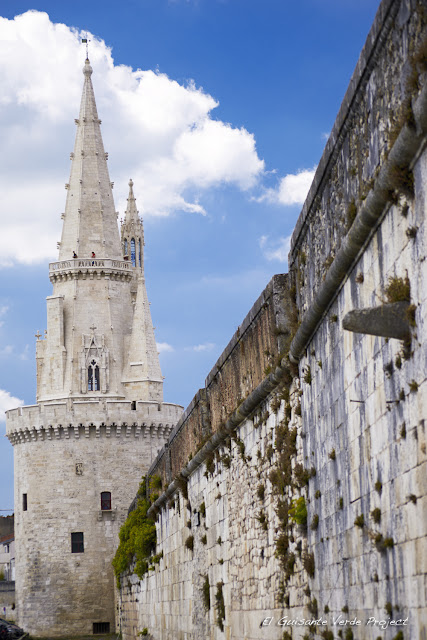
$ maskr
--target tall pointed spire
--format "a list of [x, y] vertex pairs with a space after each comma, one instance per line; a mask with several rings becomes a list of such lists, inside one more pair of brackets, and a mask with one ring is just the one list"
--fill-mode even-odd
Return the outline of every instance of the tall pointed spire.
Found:
[[59, 254], [59, 260], [66, 260], [73, 257], [74, 252], [81, 258], [90, 258], [93, 252], [99, 258], [121, 259], [122, 257], [112, 190], [101, 133], [99, 120], [91, 78], [92, 68], [87, 58], [83, 69], [84, 81], [79, 117], [76, 121], [77, 128], [74, 151], [71, 155], [72, 162], [69, 182], [66, 186], [67, 196], [64, 222]]

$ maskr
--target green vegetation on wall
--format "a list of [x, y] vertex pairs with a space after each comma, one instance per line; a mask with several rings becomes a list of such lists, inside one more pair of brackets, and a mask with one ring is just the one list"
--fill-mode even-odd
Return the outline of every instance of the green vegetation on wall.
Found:
[[118, 586], [120, 589], [120, 577], [122, 573], [130, 569], [131, 564], [135, 561], [135, 572], [140, 579], [148, 570], [150, 557], [156, 546], [156, 530], [154, 521], [146, 515], [150, 504], [144, 496], [145, 490], [145, 478], [143, 476], [138, 493], [138, 500], [136, 508], [129, 514], [119, 533], [119, 545], [112, 563], [116, 577]]

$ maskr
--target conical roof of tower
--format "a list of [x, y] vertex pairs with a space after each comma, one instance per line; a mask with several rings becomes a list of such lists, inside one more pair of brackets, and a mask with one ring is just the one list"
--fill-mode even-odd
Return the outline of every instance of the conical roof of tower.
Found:
[[79, 118], [76, 122], [77, 129], [69, 183], [66, 187], [68, 191], [65, 212], [65, 216], [58, 260], [67, 260], [73, 257], [73, 251], [81, 258], [90, 258], [93, 252], [100, 258], [122, 259], [122, 253], [116, 214], [107, 164], [107, 156], [104, 150], [99, 120], [91, 78], [92, 68], [87, 58], [83, 69], [84, 83]]

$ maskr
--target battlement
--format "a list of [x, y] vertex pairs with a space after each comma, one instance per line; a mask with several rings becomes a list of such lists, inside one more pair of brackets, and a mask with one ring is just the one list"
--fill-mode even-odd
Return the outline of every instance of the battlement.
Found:
[[7, 436], [13, 445], [25, 442], [50, 440], [54, 439], [116, 437], [144, 437], [154, 436], [165, 439], [175, 426], [184, 408], [176, 404], [145, 401], [134, 402], [102, 399], [69, 399], [20, 407], [7, 412]]

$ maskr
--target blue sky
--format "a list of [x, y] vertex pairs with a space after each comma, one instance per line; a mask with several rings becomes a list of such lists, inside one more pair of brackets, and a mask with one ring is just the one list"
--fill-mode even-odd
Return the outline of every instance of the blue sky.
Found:
[[[378, 0], [196, 0], [124, 0], [120, 3], [102, 0], [64, 2], [3, 0], [0, 7], [0, 136], [3, 144], [0, 160], [2, 234], [0, 240], [0, 412], [19, 401], [35, 403], [35, 332], [45, 328], [45, 297], [51, 293], [47, 264], [55, 259], [69, 170], [83, 77], [84, 46], [79, 43], [80, 30], [89, 32], [93, 81], [114, 190], [116, 209], [123, 214], [129, 177], [133, 177], [138, 207], [144, 218], [147, 286], [165, 380], [165, 400], [188, 405], [237, 327], [273, 274], [287, 271], [288, 240], [378, 6]], [[13, 449], [4, 436], [4, 420], [0, 424], [0, 509], [13, 507]]]

